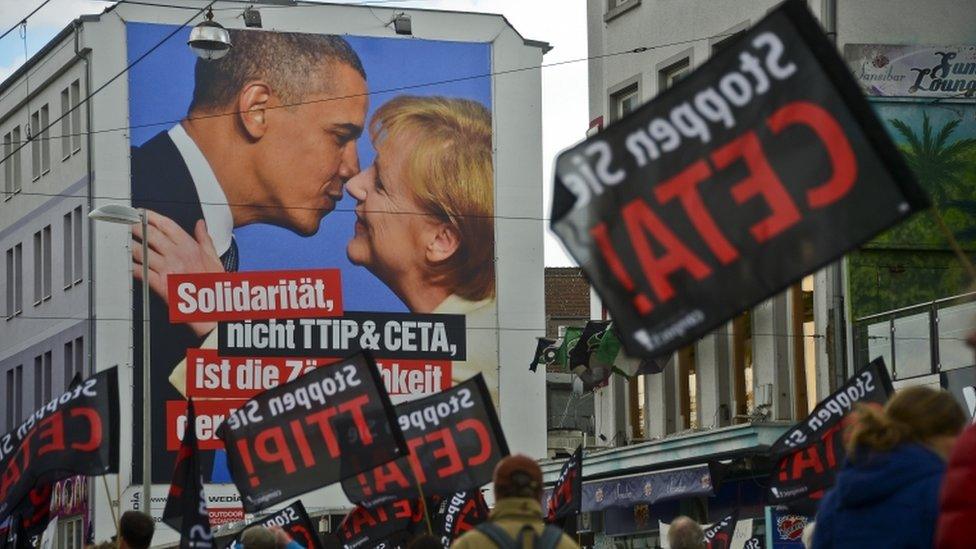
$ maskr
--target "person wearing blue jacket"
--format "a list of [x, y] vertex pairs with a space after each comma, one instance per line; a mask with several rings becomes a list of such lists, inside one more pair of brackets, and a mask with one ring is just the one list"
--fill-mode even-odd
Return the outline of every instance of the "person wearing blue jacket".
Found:
[[898, 391], [882, 409], [865, 405], [858, 405], [846, 444], [848, 459], [838, 474], [834, 485], [821, 502], [814, 531], [813, 548], [932, 548], [939, 508], [939, 491], [946, 469], [946, 463], [956, 439], [967, 421], [964, 412], [948, 392], [921, 386], [914, 386]]

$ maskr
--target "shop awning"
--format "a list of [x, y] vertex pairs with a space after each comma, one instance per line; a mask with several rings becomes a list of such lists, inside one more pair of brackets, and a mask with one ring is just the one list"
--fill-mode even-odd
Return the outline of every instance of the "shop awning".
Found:
[[612, 507], [625, 507], [637, 504], [650, 504], [671, 499], [695, 496], [713, 496], [713, 481], [708, 464], [703, 464], [697, 466], [652, 472], [589, 482], [584, 481], [582, 489], [582, 512], [597, 511]]

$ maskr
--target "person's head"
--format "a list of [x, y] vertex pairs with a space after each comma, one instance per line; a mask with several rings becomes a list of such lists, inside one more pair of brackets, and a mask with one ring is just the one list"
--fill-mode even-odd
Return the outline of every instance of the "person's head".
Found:
[[443, 543], [437, 538], [429, 534], [421, 534], [410, 541], [406, 549], [443, 549]]
[[496, 466], [493, 475], [494, 493], [496, 500], [511, 498], [531, 498], [537, 501], [541, 501], [543, 483], [541, 470], [536, 461], [525, 455], [518, 454], [508, 456], [500, 460]]
[[235, 163], [224, 170], [247, 169], [244, 175], [233, 172], [237, 181], [221, 181], [222, 186], [232, 185], [247, 184], [241, 200], [265, 206], [246, 213], [249, 220], [277, 224], [303, 235], [315, 234], [322, 218], [342, 197], [342, 184], [360, 170], [355, 142], [363, 129], [368, 102], [365, 72], [358, 56], [344, 38], [328, 35], [242, 30], [230, 30], [233, 47], [223, 58], [216, 60], [198, 60], [195, 69], [195, 85], [188, 117], [190, 127], [211, 128], [221, 135], [211, 137], [229, 142], [233, 136], [233, 152], [207, 158], [220, 180], [222, 164]]
[[862, 452], [872, 453], [885, 452], [905, 443], [918, 443], [928, 446], [945, 459], [949, 456], [956, 439], [966, 423], [965, 413], [948, 391], [934, 389], [924, 386], [913, 386], [897, 391], [882, 409], [868, 405], [858, 405], [846, 444], [848, 455], [857, 457]]
[[494, 296], [494, 265], [492, 132], [490, 111], [478, 102], [459, 98], [400, 96], [386, 103], [377, 110], [370, 123], [370, 133], [376, 154], [373, 165], [349, 181], [347, 192], [358, 201], [355, 235], [346, 249], [351, 262], [366, 267], [403, 297], [411, 288], [396, 288], [398, 281], [418, 279], [468, 300], [479, 301]]
[[263, 526], [255, 526], [246, 529], [241, 535], [241, 543], [244, 549], [276, 549], [277, 546], [275, 533], [268, 528]]
[[144, 549], [150, 546], [154, 533], [155, 526], [152, 517], [142, 512], [131, 510], [123, 513], [120, 519], [119, 528], [119, 547], [122, 549]]
[[672, 521], [667, 535], [669, 544], [672, 549], [701, 549], [705, 547], [704, 532], [701, 526], [694, 520], [686, 516], [679, 516]]

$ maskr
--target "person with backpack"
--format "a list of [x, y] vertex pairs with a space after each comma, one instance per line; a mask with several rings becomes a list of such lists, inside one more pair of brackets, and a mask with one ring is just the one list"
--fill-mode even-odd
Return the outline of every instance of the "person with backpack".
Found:
[[541, 502], [543, 484], [541, 470], [535, 461], [525, 455], [512, 455], [502, 459], [495, 468], [493, 482], [496, 501], [488, 520], [458, 538], [452, 546], [453, 549], [479, 549], [496, 546], [500, 549], [578, 549], [578, 545], [558, 527], [544, 523]]

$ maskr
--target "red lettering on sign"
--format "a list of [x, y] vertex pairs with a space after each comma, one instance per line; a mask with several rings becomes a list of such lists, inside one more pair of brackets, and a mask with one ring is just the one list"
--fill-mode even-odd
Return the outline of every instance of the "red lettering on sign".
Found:
[[428, 443], [439, 441], [441, 442], [441, 447], [433, 449], [432, 454], [435, 459], [444, 457], [448, 458], [448, 465], [437, 469], [437, 474], [439, 478], [446, 478], [463, 470], [461, 459], [458, 450], [457, 446], [449, 429], [445, 427], [424, 436], [424, 440]]
[[50, 441], [46, 444], [42, 444], [37, 451], [37, 457], [41, 456], [53, 451], [63, 451], [65, 447], [63, 417], [62, 412], [58, 411], [42, 420], [37, 427], [38, 433], [38, 437], [42, 442], [45, 438]]
[[260, 482], [259, 478], [255, 475], [255, 471], [247, 439], [241, 439], [237, 441], [238, 452], [242, 462], [249, 476], [249, 482], [252, 487], [257, 487]]
[[371, 444], [373, 441], [373, 437], [363, 413], [363, 407], [368, 406], [370, 402], [368, 395], [364, 394], [342, 403], [338, 407], [339, 412], [350, 412], [360, 437], [363, 444]]
[[330, 457], [338, 457], [340, 452], [338, 442], [334, 431], [329, 421], [333, 417], [337, 414], [337, 410], [333, 407], [324, 409], [309, 415], [305, 419], [306, 425], [318, 425], [323, 440], [326, 444]]
[[82, 417], [87, 420], [89, 437], [87, 441], [72, 443], [70, 447], [75, 450], [86, 452], [91, 452], [97, 450], [101, 445], [103, 436], [102, 421], [98, 411], [92, 408], [83, 407], [73, 408], [70, 412], [70, 417]]
[[853, 151], [843, 130], [830, 113], [818, 105], [803, 101], [796, 101], [783, 106], [767, 119], [767, 125], [777, 134], [787, 127], [799, 124], [804, 125], [813, 131], [825, 147], [829, 156], [833, 171], [831, 178], [821, 186], [807, 191], [807, 200], [810, 207], [821, 208], [829, 205], [844, 197], [854, 185], [857, 177], [857, 162]]
[[[638, 198], [631, 201], [623, 208], [622, 216], [639, 263], [659, 302], [666, 302], [674, 296], [674, 290], [667, 276], [681, 270], [687, 270], [697, 281], [706, 278], [711, 272], [710, 268], [678, 239], [676, 235], [664, 224], [643, 199]], [[647, 235], [654, 238], [658, 245], [664, 248], [664, 254], [656, 256]]]
[[752, 197], [761, 196], [770, 208], [771, 213], [767, 218], [752, 225], [750, 232], [758, 243], [762, 243], [774, 237], [800, 221], [801, 217], [799, 211], [781, 181], [768, 163], [755, 132], [749, 132], [711, 153], [711, 159], [719, 169], [724, 168], [741, 158], [749, 170], [750, 175], [736, 184], [731, 189], [732, 196], [736, 203], [741, 204]]
[[811, 469], [818, 474], [823, 473], [824, 469], [822, 461], [818, 451], [818, 446], [814, 445], [797, 452], [793, 455], [792, 472], [792, 476], [795, 480], [801, 478], [807, 470]]
[[[283, 430], [279, 427], [271, 427], [261, 432], [255, 437], [254, 444], [256, 455], [258, 458], [269, 464], [278, 462], [282, 465], [286, 473], [291, 474], [297, 470], [295, 463], [288, 448]], [[274, 448], [269, 447], [269, 442], [274, 442]]]
[[295, 438], [296, 444], [305, 466], [310, 467], [314, 466], [315, 462], [314, 458], [302, 425], [298, 420], [293, 420], [288, 423]]
[[485, 463], [491, 455], [492, 447], [488, 431], [486, 427], [482, 422], [475, 419], [466, 419], [458, 422], [457, 427], [459, 433], [470, 430], [474, 432], [478, 438], [479, 442], [480, 452], [467, 460], [467, 465], [473, 467]]
[[[634, 283], [623, 264], [612, 243], [605, 223], [602, 222], [590, 229], [590, 231], [600, 251], [611, 270], [613, 274], [627, 291], [633, 292], [635, 288]], [[632, 300], [635, 307], [641, 315], [645, 315], [649, 313], [653, 310], [653, 303], [647, 295], [643, 294], [639, 294]]]
[[735, 248], [726, 238], [705, 206], [697, 188], [698, 184], [704, 181], [711, 175], [711, 171], [706, 163], [700, 160], [692, 164], [677, 175], [655, 187], [654, 191], [658, 202], [664, 204], [677, 197], [689, 219], [695, 228], [699, 232], [710, 249], [723, 265], [730, 263], [740, 256]]

